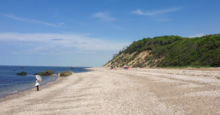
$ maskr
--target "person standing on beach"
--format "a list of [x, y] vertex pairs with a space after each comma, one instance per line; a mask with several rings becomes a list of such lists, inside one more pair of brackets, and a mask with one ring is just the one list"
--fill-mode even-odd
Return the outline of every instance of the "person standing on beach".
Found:
[[39, 90], [39, 85], [40, 85], [37, 79], [36, 78], [36, 82], [35, 85], [37, 89], [38, 92]]

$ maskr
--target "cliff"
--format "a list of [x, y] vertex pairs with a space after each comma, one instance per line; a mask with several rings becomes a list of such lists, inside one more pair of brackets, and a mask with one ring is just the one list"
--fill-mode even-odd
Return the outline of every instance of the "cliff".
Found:
[[125, 65], [125, 64], [129, 64], [132, 67], [190, 67], [219, 67], [220, 65], [220, 34], [216, 34], [212, 35], [208, 35], [200, 37], [191, 38], [176, 36], [160, 36], [152, 38], [142, 38], [144, 39], [138, 41], [134, 41], [132, 44], [122, 49], [119, 53], [114, 55], [112, 60], [108, 61], [104, 66], [105, 67], [115, 66], [116, 67], [121, 67]]

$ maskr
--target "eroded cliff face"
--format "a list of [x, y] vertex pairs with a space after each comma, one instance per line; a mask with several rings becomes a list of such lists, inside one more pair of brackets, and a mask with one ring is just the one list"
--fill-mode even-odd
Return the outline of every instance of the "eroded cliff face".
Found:
[[114, 58], [106, 64], [105, 63], [104, 67], [108, 67], [112, 66], [117, 67], [122, 67], [126, 64], [128, 64], [132, 67], [220, 67], [220, 36], [219, 34], [216, 34], [212, 35], [208, 35], [200, 37], [190, 38], [183, 37], [177, 36], [160, 36], [152, 38], [144, 38], [141, 40], [135, 41], [131, 44], [130, 45], [123, 48], [118, 54], [114, 55]]
[[112, 67], [110, 66], [118, 67], [122, 67], [127, 64], [129, 64], [130, 67], [155, 67], [157, 65], [157, 61], [161, 59], [154, 59], [152, 58], [152, 54], [150, 54], [151, 50], [147, 51], [143, 51], [137, 55], [135, 56], [134, 56], [136, 52], [129, 54], [128, 52], [127, 54], [123, 53], [117, 56], [110, 61], [102, 67]]

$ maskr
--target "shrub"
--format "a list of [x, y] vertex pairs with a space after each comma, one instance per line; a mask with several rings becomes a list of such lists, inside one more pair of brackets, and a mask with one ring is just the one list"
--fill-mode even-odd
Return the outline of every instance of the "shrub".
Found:
[[[149, 60], [149, 64], [152, 65], [159, 64], [155, 66], [164, 67], [179, 66], [183, 67], [190, 66], [204, 66], [208, 65], [214, 67], [220, 67], [220, 36], [219, 34], [217, 35], [208, 35], [200, 37], [191, 38], [187, 38], [178, 36], [159, 36], [152, 38], [142, 38], [144, 39], [138, 41], [134, 41], [132, 44], [120, 51], [120, 53], [128, 53], [130, 54], [136, 52], [131, 58], [127, 59], [123, 59], [123, 56], [122, 56], [116, 60], [114, 61], [116, 61], [120, 60], [125, 62], [128, 63], [134, 59], [139, 53], [143, 51], [150, 50], [151, 58], [149, 56], [145, 57], [145, 61], [148, 62]], [[155, 60], [157, 59], [161, 59], [161, 61], [157, 63], [150, 60]]]

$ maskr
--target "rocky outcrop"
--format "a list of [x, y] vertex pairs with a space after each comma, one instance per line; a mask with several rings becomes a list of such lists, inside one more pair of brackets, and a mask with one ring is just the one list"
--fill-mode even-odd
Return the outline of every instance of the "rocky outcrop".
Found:
[[65, 71], [58, 73], [58, 76], [63, 77], [69, 76], [73, 74], [75, 72], [71, 71]]
[[75, 67], [71, 67], [71, 69], [75, 69]]
[[35, 73], [34, 75], [47, 76], [53, 75], [54, 73], [54, 71], [52, 70], [47, 70], [49, 71], [44, 71], [40, 73]]
[[19, 73], [16, 74], [19, 75], [27, 75], [27, 73], [23, 71]]
[[34, 73], [34, 75], [39, 75], [41, 73]]

